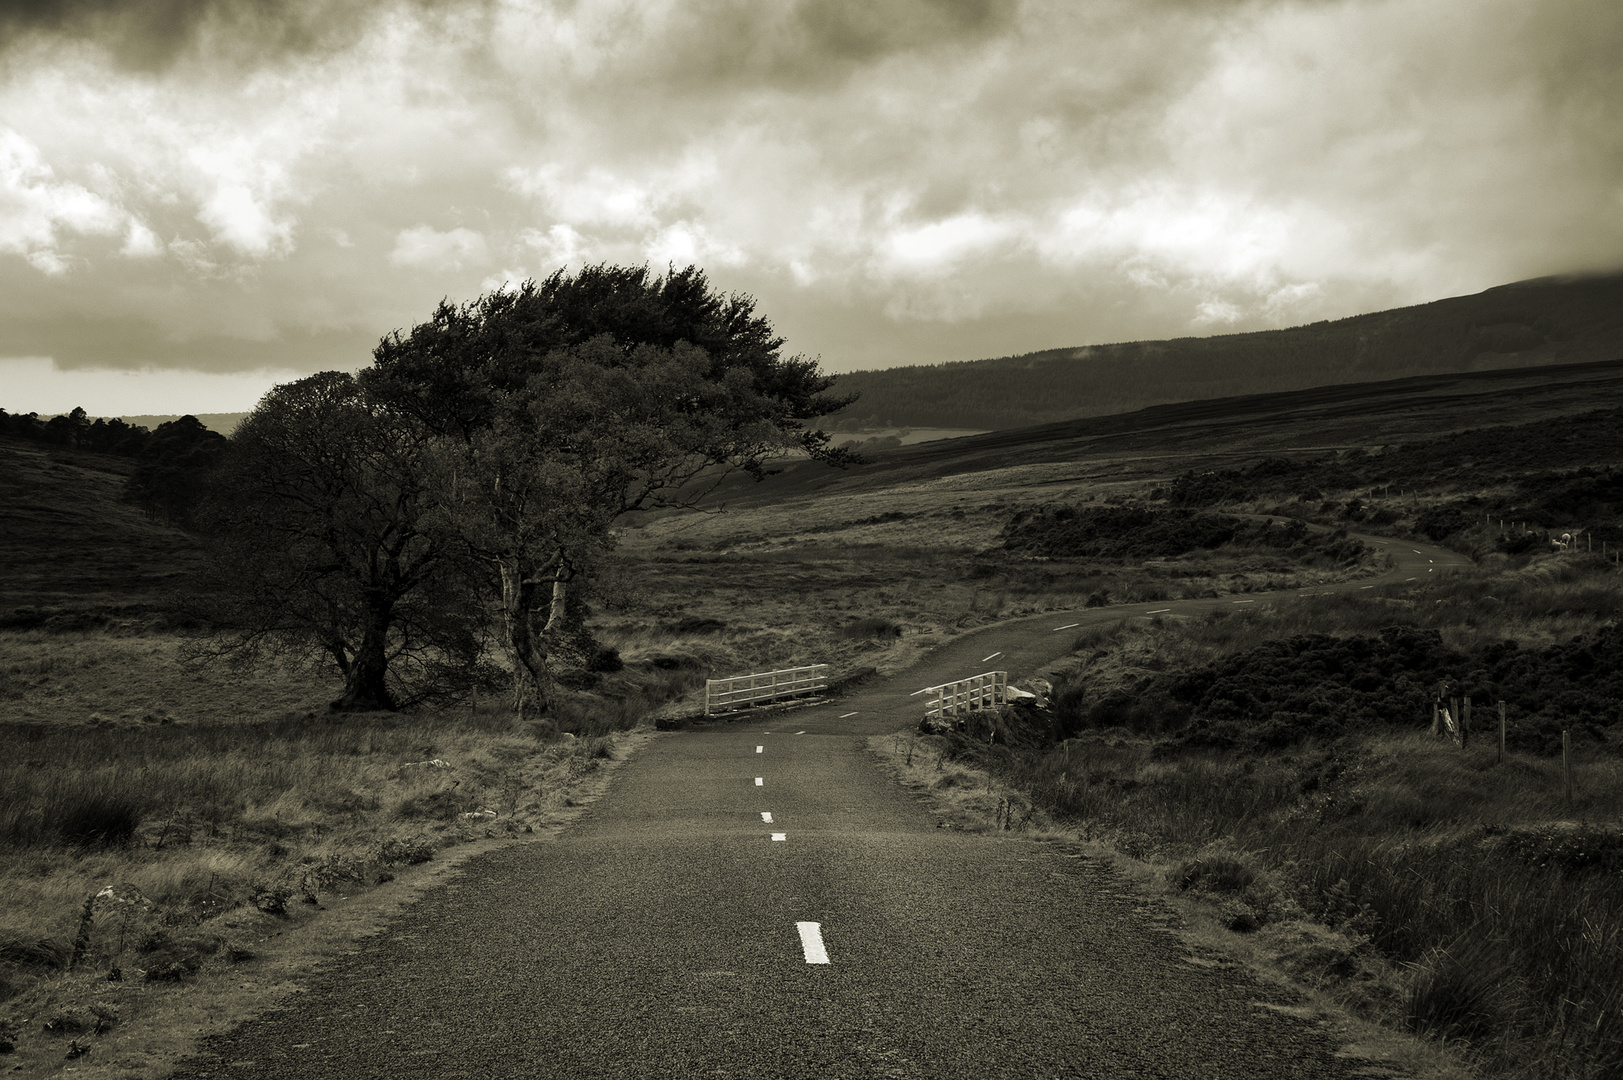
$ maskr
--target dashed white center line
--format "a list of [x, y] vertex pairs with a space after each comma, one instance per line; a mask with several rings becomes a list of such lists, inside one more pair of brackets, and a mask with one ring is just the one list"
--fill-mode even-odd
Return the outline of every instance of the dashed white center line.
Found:
[[1410, 582], [1416, 580], [1416, 578], [1414, 577], [1405, 578], [1406, 582]]
[[772, 823], [773, 817], [771, 812], [761, 812], [761, 817], [764, 823]]
[[755, 786], [764, 786], [764, 778], [760, 777], [756, 777], [754, 780]]
[[773, 833], [771, 836], [771, 840], [775, 842], [786, 841], [786, 833]]
[[1423, 552], [1419, 549], [1411, 549], [1413, 550], [1415, 554], [1423, 554]]
[[1373, 585], [1366, 585], [1359, 588], [1362, 589], [1370, 589], [1376, 587]]
[[1066, 624], [1068, 625], [1053, 628], [1055, 632], [1066, 629], [1072, 628], [1081, 624], [1078, 623]]
[[1000, 651], [999, 651], [982, 658], [980, 662], [984, 663], [1004, 654]]
[[853, 711], [842, 715], [838, 718], [842, 719], [857, 715], [857, 712]]
[[1235, 604], [1241, 604], [1252, 603], [1256, 601], [1249, 599], [1245, 599], [1243, 600], [1236, 600], [1232, 602]]
[[820, 922], [797, 922], [796, 926], [802, 943], [806, 964], [829, 964], [830, 962], [821, 934]]
[[1173, 609], [1168, 608], [1166, 609], [1157, 609], [1145, 613], [1147, 614], [1156, 614], [1168, 612]]

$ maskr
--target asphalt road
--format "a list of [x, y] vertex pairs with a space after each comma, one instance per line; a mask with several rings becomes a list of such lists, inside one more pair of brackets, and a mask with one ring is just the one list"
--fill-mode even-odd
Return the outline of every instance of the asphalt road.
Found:
[[[943, 830], [924, 804], [876, 770], [859, 736], [899, 729], [922, 713], [913, 689], [999, 667], [1018, 678], [1064, 653], [1081, 625], [1154, 612], [1175, 616], [1272, 597], [1257, 596], [1122, 606], [1004, 624], [954, 640], [902, 675], [827, 704], [662, 736], [620, 771], [607, 795], [555, 842], [506, 847], [475, 859], [359, 949], [319, 974], [294, 1001], [208, 1043], [172, 1075], [191, 1078], [710, 1077], [1099, 1077], [1256, 1078], [1368, 1076], [1368, 1061], [1343, 1056], [1327, 1028], [1279, 1011], [1289, 995], [1196, 956], [1101, 863], [1051, 844]], [[1388, 541], [1398, 567], [1380, 577], [1315, 592], [1405, 583], [1464, 562], [1439, 548]]]

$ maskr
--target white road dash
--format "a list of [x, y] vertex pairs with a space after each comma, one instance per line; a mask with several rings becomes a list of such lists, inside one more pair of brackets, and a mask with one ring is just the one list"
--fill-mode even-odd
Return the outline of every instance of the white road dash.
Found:
[[1168, 608], [1166, 609], [1157, 609], [1145, 613], [1147, 614], [1156, 614], [1168, 612], [1173, 609]]
[[841, 719], [848, 718], [852, 716], [857, 715], [857, 711], [846, 713], [837, 718]]
[[984, 663], [1004, 654], [1000, 651], [999, 651], [982, 658], [980, 662]]
[[756, 777], [754, 780], [755, 786], [764, 786], [764, 778], [760, 777]]
[[1413, 550], [1415, 554], [1424, 554], [1422, 553], [1424, 552], [1419, 549], [1411, 549]]
[[1066, 629], [1073, 628], [1079, 625], [1079, 623], [1074, 623], [1063, 626], [1053, 628], [1055, 632]]
[[1359, 588], [1362, 589], [1371, 589], [1375, 587], [1374, 585], [1366, 585]]
[[796, 926], [802, 943], [806, 964], [829, 964], [830, 960], [822, 939], [820, 922], [797, 922]]
[[764, 752], [764, 745], [757, 745], [755, 752], [759, 754]]
[[802, 731], [798, 731], [793, 734], [797, 735], [802, 735], [806, 733], [803, 729]]
[[1234, 600], [1233, 603], [1236, 604], [1243, 604], [1256, 602], [1251, 599], [1243, 599], [1241, 600]]
[[771, 840], [777, 842], [786, 841], [786, 833], [773, 833], [771, 836]]
[[1414, 577], [1405, 578], [1406, 582], [1410, 582], [1416, 580], [1416, 578]]
[[764, 823], [772, 823], [773, 817], [771, 812], [761, 812], [761, 816]]

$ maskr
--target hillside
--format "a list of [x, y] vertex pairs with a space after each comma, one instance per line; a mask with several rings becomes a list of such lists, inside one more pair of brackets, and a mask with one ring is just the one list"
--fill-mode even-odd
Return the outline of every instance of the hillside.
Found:
[[1537, 436], [1506, 435], [1500, 453], [1520, 460], [1517, 469], [1570, 468], [1599, 463], [1598, 450], [1584, 445], [1562, 448], [1557, 458], [1548, 436], [1576, 417], [1623, 404], [1623, 359], [1580, 364], [1415, 377], [1155, 406], [1128, 413], [1077, 419], [904, 446], [874, 453], [868, 463], [837, 471], [803, 460], [781, 462], [776, 473], [758, 484], [744, 476], [729, 477], [714, 493], [709, 503], [731, 507], [762, 505], [818, 494], [851, 495], [996, 470], [1037, 468], [1053, 474], [1044, 484], [1109, 474], [1123, 478], [1168, 477], [1188, 469], [1221, 469], [1278, 456], [1303, 457], [1427, 442], [1454, 433], [1541, 423], [1547, 429]]
[[994, 359], [849, 373], [839, 377], [836, 390], [861, 394], [859, 401], [831, 418], [841, 426], [932, 426], [995, 430], [1131, 411], [1153, 405], [1391, 379], [1400, 376], [1570, 364], [1623, 358], [1623, 273], [1539, 279], [1496, 287], [1478, 294], [1286, 329], [1209, 337], [1064, 348]]
[[127, 483], [137, 464], [126, 458], [0, 437], [0, 627], [68, 629], [107, 625], [110, 620], [148, 622], [169, 605], [168, 594], [195, 572], [201, 556], [197, 542], [185, 533], [157, 520], [127, 499]]

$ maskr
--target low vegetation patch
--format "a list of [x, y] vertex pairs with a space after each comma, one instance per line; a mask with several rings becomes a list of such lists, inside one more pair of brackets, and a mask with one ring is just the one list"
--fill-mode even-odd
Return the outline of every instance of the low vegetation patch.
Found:
[[1034, 556], [1105, 559], [1162, 559], [1218, 549], [1282, 552], [1298, 563], [1355, 566], [1367, 553], [1363, 544], [1342, 532], [1328, 533], [1310, 529], [1299, 519], [1257, 521], [1177, 507], [1051, 505], [1016, 512], [1002, 532], [1003, 548]]
[[[1615, 571], [1600, 558], [1539, 553], [1386, 597], [1361, 593], [1156, 625], [1140, 619], [1078, 638], [1069, 676], [1058, 680], [1049, 708], [973, 716], [964, 730], [915, 738], [913, 750], [948, 773], [987, 770], [990, 784], [1030, 803], [1038, 824], [1062, 825], [1161, 867], [1171, 889], [1209, 898], [1221, 926], [1248, 935], [1296, 977], [1329, 989], [1364, 1015], [1452, 1043], [1494, 1076], [1600, 1078], [1623, 1073], [1623, 638], [1614, 619], [1622, 592]], [[1476, 701], [1475, 736], [1464, 746], [1430, 732], [1431, 707], [1440, 689]], [[1571, 736], [1573, 797], [1568, 799], [1561, 755], [1561, 730]], [[1495, 703], [1507, 703], [1508, 753], [1499, 756]]]

